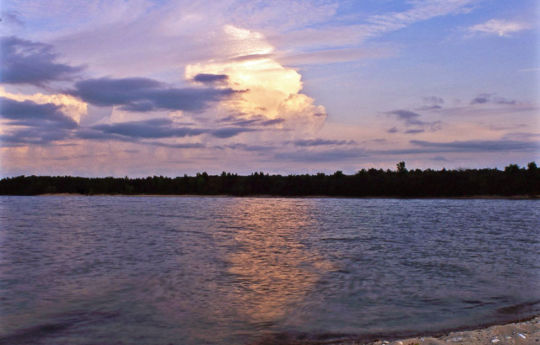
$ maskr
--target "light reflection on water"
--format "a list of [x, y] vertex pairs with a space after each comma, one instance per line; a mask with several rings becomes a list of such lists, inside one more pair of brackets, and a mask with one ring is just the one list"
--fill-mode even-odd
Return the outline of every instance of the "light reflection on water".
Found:
[[0, 197], [0, 344], [91, 344], [95, 343], [140, 344], [252, 344], [277, 334], [313, 337], [331, 334], [361, 335], [375, 332], [426, 331], [486, 322], [498, 322], [539, 312], [540, 289], [538, 201], [473, 200], [299, 199], [259, 198], [235, 198], [39, 197]]
[[312, 290], [321, 273], [331, 269], [331, 263], [322, 258], [315, 248], [309, 249], [298, 241], [308, 228], [314, 228], [318, 225], [309, 218], [309, 213], [314, 211], [307, 206], [291, 207], [290, 203], [282, 200], [241, 200], [227, 210], [231, 220], [230, 225], [237, 230], [233, 237], [238, 250], [230, 251], [225, 260], [229, 265], [227, 272], [234, 275], [236, 282], [234, 296], [241, 308], [240, 313], [246, 316], [253, 323], [265, 325], [270, 324], [286, 315], [289, 309], [294, 307], [296, 303], [301, 302], [307, 293]]

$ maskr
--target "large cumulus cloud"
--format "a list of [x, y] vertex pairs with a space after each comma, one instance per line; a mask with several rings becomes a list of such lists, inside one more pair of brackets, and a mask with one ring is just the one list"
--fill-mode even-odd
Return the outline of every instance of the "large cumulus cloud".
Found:
[[263, 117], [268, 120], [280, 119], [273, 124], [283, 127], [294, 127], [296, 131], [318, 129], [324, 122], [327, 116], [325, 108], [320, 105], [316, 105], [314, 99], [301, 92], [303, 87], [301, 76], [295, 69], [284, 66], [273, 55], [274, 48], [261, 33], [236, 27], [231, 25], [227, 25], [223, 28], [228, 49], [223, 53], [223, 57], [188, 65], [185, 72], [186, 78], [201, 83], [212, 83], [218, 87], [233, 89], [242, 92], [237, 98], [221, 103], [222, 107], [228, 115], [233, 114], [238, 120], [247, 121]]

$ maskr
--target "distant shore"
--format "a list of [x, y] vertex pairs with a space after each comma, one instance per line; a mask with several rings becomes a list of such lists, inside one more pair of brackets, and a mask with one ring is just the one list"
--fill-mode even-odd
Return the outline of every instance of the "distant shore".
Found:
[[496, 200], [500, 199], [505, 200], [533, 200], [540, 199], [540, 195], [512, 195], [508, 196], [500, 195], [484, 195], [464, 196], [458, 197], [454, 196], [422, 197], [407, 197], [385, 196], [335, 196], [321, 195], [293, 196], [271, 195], [264, 194], [258, 195], [246, 195], [242, 196], [222, 194], [213, 195], [203, 194], [92, 194], [70, 193], [47, 193], [43, 194], [31, 195], [34, 196], [43, 196], [47, 197], [54, 196], [73, 196], [102, 197], [106, 196], [129, 197], [186, 197], [235, 198], [294, 198], [317, 199], [459, 199], [465, 200], [470, 199], [492, 199]]
[[265, 197], [273, 196], [286, 197], [404, 198], [481, 198], [530, 199], [540, 197], [540, 169], [532, 162], [526, 170], [515, 165], [509, 166], [503, 171], [495, 169], [453, 170], [412, 170], [400, 169], [396, 171], [371, 169], [358, 171], [355, 175], [345, 175], [340, 170], [331, 175], [321, 173], [283, 176], [259, 173], [243, 176], [224, 172], [220, 175], [210, 175], [204, 172], [191, 176], [176, 177], [154, 176], [139, 178], [56, 176], [19, 176], [0, 179], [0, 195], [33, 195], [75, 193], [86, 195], [159, 195], [242, 196]]

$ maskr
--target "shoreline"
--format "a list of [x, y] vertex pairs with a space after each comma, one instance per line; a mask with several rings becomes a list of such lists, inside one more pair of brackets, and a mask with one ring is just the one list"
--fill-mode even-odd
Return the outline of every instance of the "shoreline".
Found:
[[464, 344], [476, 345], [485, 344], [508, 345], [513, 344], [536, 345], [540, 344], [540, 316], [536, 316], [511, 323], [480, 326], [473, 328], [464, 328], [456, 330], [435, 332], [430, 334], [410, 336], [387, 340], [379, 338], [375, 341], [365, 342], [355, 340], [335, 343], [338, 345], [414, 345], [418, 344], [423, 345], [431, 345]]
[[341, 335], [324, 334], [313, 337], [290, 334], [276, 334], [262, 339], [249, 345], [369, 345], [540, 345], [540, 315], [529, 317], [501, 323], [489, 323], [429, 332], [406, 331], [391, 333], [375, 333], [360, 335], [345, 334]]
[[290, 196], [292, 195], [274, 195], [270, 194], [240, 195], [218, 194], [92, 194], [70, 193], [44, 193], [46, 194], [26, 195], [14, 195], [2, 194], [1, 196], [57, 197], [74, 197], [76, 196], [85, 197], [167, 197], [175, 198], [181, 197], [192, 198], [196, 197], [207, 198], [267, 198], [308, 199], [391, 199], [414, 200], [427, 200], [431, 199], [436, 200], [440, 199], [453, 200], [536, 200], [540, 199], [540, 195], [511, 195], [507, 196], [501, 195], [482, 195], [460, 196], [431, 196], [419, 197], [381, 196], [358, 196], [304, 195]]

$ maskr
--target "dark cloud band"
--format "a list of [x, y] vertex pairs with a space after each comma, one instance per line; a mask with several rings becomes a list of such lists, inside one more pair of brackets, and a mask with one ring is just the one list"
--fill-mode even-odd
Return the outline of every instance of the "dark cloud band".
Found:
[[21, 102], [6, 98], [0, 96], [0, 114], [2, 118], [9, 119], [11, 124], [22, 126], [38, 127], [47, 124], [53, 127], [64, 128], [73, 128], [77, 127], [77, 123], [73, 119], [66, 115], [61, 111], [59, 106], [50, 103], [40, 104], [30, 101], [23, 101]]
[[0, 50], [2, 53], [2, 62], [0, 65], [0, 78], [2, 83], [15, 84], [30, 84], [39, 86], [51, 81], [64, 80], [70, 80], [84, 68], [80, 67], [75, 67], [65, 64], [56, 62], [57, 55], [53, 51], [52, 45], [20, 39], [16, 37], [0, 37]]
[[202, 83], [210, 83], [223, 82], [227, 81], [228, 77], [227, 75], [221, 74], [206, 74], [202, 73], [204, 74], [197, 74], [193, 79], [194, 81]]
[[320, 138], [318, 139], [297, 140], [293, 142], [294, 145], [300, 147], [326, 146], [331, 146], [350, 145], [354, 144], [357, 142], [350, 140], [336, 140], [322, 139]]
[[144, 112], [158, 110], [177, 110], [197, 112], [204, 110], [212, 102], [216, 102], [233, 95], [236, 91], [229, 89], [201, 88], [177, 88], [169, 87], [165, 84], [155, 80], [146, 78], [125, 78], [121, 79], [102, 78], [98, 79], [90, 79], [82, 81], [76, 83], [72, 94], [91, 104], [99, 106], [121, 106], [122, 109], [130, 111]]
[[238, 127], [227, 127], [216, 129], [206, 128], [178, 127], [170, 118], [159, 118], [149, 120], [97, 125], [90, 128], [86, 128], [79, 131], [78, 136], [85, 139], [106, 139], [128, 141], [137, 141], [141, 139], [155, 139], [176, 138], [191, 137], [206, 134], [219, 138], [228, 138], [233, 137], [245, 132], [251, 132], [255, 130], [253, 129]]

